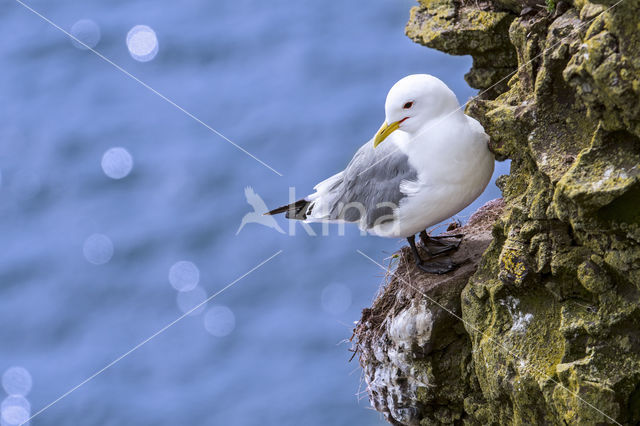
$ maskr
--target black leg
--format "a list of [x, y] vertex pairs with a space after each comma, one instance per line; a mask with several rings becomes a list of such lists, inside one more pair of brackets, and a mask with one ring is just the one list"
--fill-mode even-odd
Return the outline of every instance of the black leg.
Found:
[[416, 265], [418, 265], [422, 263], [423, 262], [421, 257], [420, 256], [415, 243], [415, 235], [410, 236], [412, 237], [407, 237], [407, 240], [409, 244], [413, 254]]
[[415, 242], [415, 234], [414, 236], [408, 237], [407, 240], [411, 248], [414, 258], [417, 267], [423, 271], [432, 274], [443, 274], [451, 271], [455, 269], [459, 266], [450, 259], [449, 258], [437, 259], [429, 259], [428, 261], [424, 261], [419, 254]]
[[419, 235], [423, 245], [425, 248], [430, 238], [429, 235], [426, 230], [422, 230]]

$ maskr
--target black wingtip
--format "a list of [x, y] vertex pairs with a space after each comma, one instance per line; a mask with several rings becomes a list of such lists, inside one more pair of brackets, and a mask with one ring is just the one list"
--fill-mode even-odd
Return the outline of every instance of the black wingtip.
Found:
[[285, 205], [265, 213], [262, 215], [273, 215], [277, 214], [284, 213], [290, 209], [291, 208], [289, 205]]
[[289, 219], [295, 219], [302, 220], [306, 219], [306, 208], [310, 203], [306, 199], [301, 199], [294, 203], [277, 208], [268, 212], [264, 213], [264, 215], [273, 215], [282, 213], [286, 213], [286, 217]]

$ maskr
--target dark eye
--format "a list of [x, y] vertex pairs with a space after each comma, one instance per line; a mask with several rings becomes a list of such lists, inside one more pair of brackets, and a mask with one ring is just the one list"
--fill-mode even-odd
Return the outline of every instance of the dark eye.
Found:
[[413, 103], [412, 101], [405, 103], [403, 107], [405, 109], [410, 109], [412, 107]]

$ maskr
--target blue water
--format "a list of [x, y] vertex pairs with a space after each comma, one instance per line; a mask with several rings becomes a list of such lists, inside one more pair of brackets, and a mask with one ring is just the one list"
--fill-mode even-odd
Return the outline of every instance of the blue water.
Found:
[[[192, 261], [200, 270], [199, 286], [211, 295], [281, 249], [281, 254], [212, 300], [207, 306], [224, 305], [234, 313], [235, 326], [228, 336], [216, 337], [205, 330], [203, 314], [186, 317], [33, 419], [31, 425], [383, 425], [381, 417], [369, 407], [356, 359], [349, 364], [348, 338], [361, 310], [371, 303], [382, 281], [380, 269], [355, 252], [357, 248], [381, 261], [401, 246], [403, 241], [361, 236], [353, 229], [345, 236], [311, 237], [300, 227], [295, 238], [252, 223], [235, 236], [242, 216], [251, 210], [244, 197], [244, 186], [252, 186], [271, 208], [287, 201], [290, 185], [303, 197], [320, 180], [342, 169], [356, 149], [376, 131], [383, 119], [383, 104], [388, 88], [406, 74], [426, 72], [439, 76], [464, 101], [476, 93], [462, 80], [472, 61], [467, 57], [453, 57], [415, 45], [403, 33], [412, 1], [386, 0], [315, 2], [236, 0], [164, 2], [149, 1], [32, 1], [28, 4], [67, 31], [82, 17], [95, 21], [102, 31], [97, 50], [283, 174], [281, 178], [86, 49], [75, 48], [68, 37], [14, 1], [7, 0], [0, 10], [0, 243], [0, 373], [15, 365], [28, 369], [34, 383], [27, 397], [33, 414], [183, 314], [168, 279], [169, 268], [178, 260]], [[158, 54], [151, 62], [139, 63], [130, 56], [125, 43], [126, 32], [136, 24], [149, 25], [160, 40]], [[120, 181], [107, 178], [101, 167], [102, 154], [111, 147], [124, 147], [135, 160], [132, 173]], [[113, 256], [103, 265], [90, 264], [82, 253], [86, 238], [98, 232], [113, 242]], [[479, 205], [500, 194], [492, 183], [480, 200], [459, 215], [463, 219]]]

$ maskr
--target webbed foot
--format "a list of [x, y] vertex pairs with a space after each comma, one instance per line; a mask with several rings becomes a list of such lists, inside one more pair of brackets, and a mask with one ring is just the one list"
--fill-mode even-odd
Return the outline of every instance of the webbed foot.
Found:
[[[431, 257], [427, 260], [423, 260], [418, 251], [415, 242], [415, 235], [407, 238], [415, 260], [416, 266], [423, 271], [432, 274], [442, 274], [450, 272], [454, 270], [460, 265], [454, 262], [449, 257], [444, 257], [434, 258], [434, 253], [430, 252], [426, 246], [425, 248]], [[460, 245], [461, 239], [454, 244], [448, 244], [445, 250], [435, 254], [436, 255], [455, 249]], [[439, 242], [438, 242], [440, 244], [444, 244]]]
[[464, 237], [464, 234], [430, 236], [425, 230], [420, 233], [420, 238], [425, 249], [431, 256], [434, 256], [456, 250], [460, 245]]

